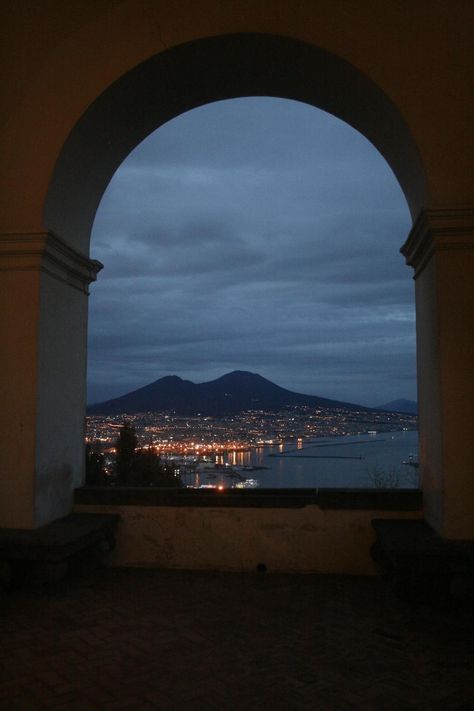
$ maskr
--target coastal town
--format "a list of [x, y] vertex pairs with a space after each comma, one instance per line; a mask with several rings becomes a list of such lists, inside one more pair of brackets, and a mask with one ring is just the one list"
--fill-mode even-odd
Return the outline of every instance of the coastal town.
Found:
[[162, 455], [220, 455], [231, 452], [244, 451], [267, 445], [277, 445], [289, 440], [395, 431], [417, 429], [417, 415], [394, 412], [338, 409], [330, 408], [312, 408], [305, 406], [292, 406], [276, 412], [266, 412], [259, 410], [250, 410], [229, 417], [215, 418], [207, 416], [184, 417], [168, 412], [87, 416], [86, 442], [97, 442], [105, 451], [113, 448], [118, 432], [124, 421], [128, 421], [135, 429], [140, 446], [153, 446]]

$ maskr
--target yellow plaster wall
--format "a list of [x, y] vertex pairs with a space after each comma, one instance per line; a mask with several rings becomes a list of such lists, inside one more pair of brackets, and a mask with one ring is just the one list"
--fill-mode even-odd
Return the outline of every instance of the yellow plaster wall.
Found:
[[442, 405], [441, 422], [444, 471], [442, 486], [445, 514], [442, 530], [443, 535], [452, 539], [474, 538], [474, 436], [473, 432], [474, 398], [474, 234], [466, 235], [464, 243], [458, 243], [457, 248], [444, 251], [436, 255], [439, 313], [439, 357], [443, 367], [440, 382], [440, 389]]
[[403, 512], [340, 510], [323, 510], [313, 504], [297, 509], [273, 508], [235, 508], [127, 506], [97, 506], [75, 505], [74, 512], [118, 513], [121, 517], [117, 532], [117, 547], [108, 559], [110, 565], [180, 569], [202, 569], [224, 571], [255, 571], [258, 564], [263, 563], [269, 572], [310, 572], [372, 575], [377, 573], [370, 555], [370, 548], [376, 537], [370, 523], [373, 518], [421, 518], [421, 512]]
[[[4, 158], [0, 180], [4, 181], [5, 197], [0, 209], [1, 229], [27, 231], [41, 230], [43, 203], [56, 158], [67, 136], [86, 108], [108, 85], [138, 63], [166, 48], [202, 37], [239, 32], [262, 32], [291, 37], [328, 49], [348, 61], [375, 81], [400, 109], [417, 141], [428, 175], [432, 206], [468, 204], [472, 199], [472, 183], [465, 178], [472, 173], [472, 98], [470, 69], [472, 60], [472, 3], [464, 0], [448, 3], [437, 0], [418, 0], [410, 2], [368, 0], [335, 3], [331, 0], [299, 0], [296, 4], [281, 0], [199, 0], [128, 0], [86, 0], [80, 3], [65, 3], [59, 0], [3, 2], [0, 19], [3, 74], [0, 120], [4, 139], [0, 149]], [[21, 188], [27, 180], [28, 192]]]
[[0, 239], [0, 311], [2, 315], [0, 329], [0, 526], [34, 526], [34, 503], [37, 409], [38, 325], [40, 306], [39, 286], [40, 276], [36, 273], [25, 285], [22, 271], [2, 269], [3, 264]]

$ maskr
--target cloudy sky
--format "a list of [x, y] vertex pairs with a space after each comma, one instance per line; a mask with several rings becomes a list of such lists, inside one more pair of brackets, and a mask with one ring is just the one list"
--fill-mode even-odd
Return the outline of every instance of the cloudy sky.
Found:
[[90, 289], [89, 403], [115, 397], [171, 373], [201, 383], [235, 369], [254, 371], [291, 390], [374, 406], [401, 397], [416, 399], [414, 288], [411, 272], [398, 251], [410, 228], [409, 210], [399, 186], [386, 162], [366, 139], [338, 119], [302, 103], [266, 98], [248, 98], [214, 103], [184, 114], [158, 129], [135, 149], [117, 171], [103, 197], [94, 224], [91, 253], [106, 266]]

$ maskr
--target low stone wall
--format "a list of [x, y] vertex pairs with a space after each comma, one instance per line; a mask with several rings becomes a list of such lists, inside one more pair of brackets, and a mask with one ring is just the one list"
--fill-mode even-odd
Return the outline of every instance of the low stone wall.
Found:
[[[205, 505], [157, 505], [151, 496], [151, 505], [120, 503], [125, 498], [114, 492], [117, 503], [103, 503], [104, 495], [96, 497], [103, 502], [91, 503], [93, 496], [79, 496], [74, 510], [78, 512], [90, 511], [105, 513], [119, 513], [121, 518], [117, 528], [117, 546], [109, 559], [111, 565], [184, 569], [197, 569], [223, 571], [254, 571], [261, 565], [269, 572], [313, 572], [373, 575], [377, 571], [370, 555], [370, 547], [376, 538], [370, 522], [375, 518], [421, 518], [422, 514], [411, 491], [406, 498], [407, 504], [395, 510], [389, 503], [382, 508], [349, 508], [347, 504], [337, 507], [337, 500], [327, 508], [317, 503], [284, 506], [284, 501], [276, 506], [259, 504], [254, 506], [213, 505], [209, 499]], [[400, 502], [400, 492], [394, 492], [395, 502]]]

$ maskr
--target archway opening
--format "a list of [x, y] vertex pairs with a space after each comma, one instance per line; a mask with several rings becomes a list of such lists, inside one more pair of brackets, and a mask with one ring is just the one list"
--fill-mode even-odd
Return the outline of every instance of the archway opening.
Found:
[[155, 382], [149, 393], [101, 409], [114, 417], [101, 423], [110, 447], [118, 413], [135, 419], [142, 443], [153, 442], [165, 455], [215, 458], [233, 468], [258, 466], [260, 485], [268, 487], [362, 486], [403, 485], [414, 481], [412, 470], [397, 466], [416, 451], [415, 436], [383, 434], [414, 425], [414, 418], [380, 417], [361, 408], [336, 412], [332, 403], [312, 408], [277, 409], [257, 397], [242, 416], [227, 403], [211, 405], [188, 391], [188, 403], [181, 402], [183, 382], [175, 383], [174, 399], [163, 401], [168, 414], [144, 416], [146, 410], [162, 402], [167, 375], [198, 383], [212, 381], [234, 371], [258, 374], [291, 391], [373, 408], [403, 397], [416, 399], [414, 316], [412, 283], [397, 250], [409, 226], [409, 215], [402, 192], [384, 159], [361, 135], [336, 118], [300, 102], [258, 97], [214, 103], [181, 115], [152, 134], [124, 162], [106, 190], [94, 226], [93, 254], [108, 266], [92, 300], [89, 401], [108, 400]]

